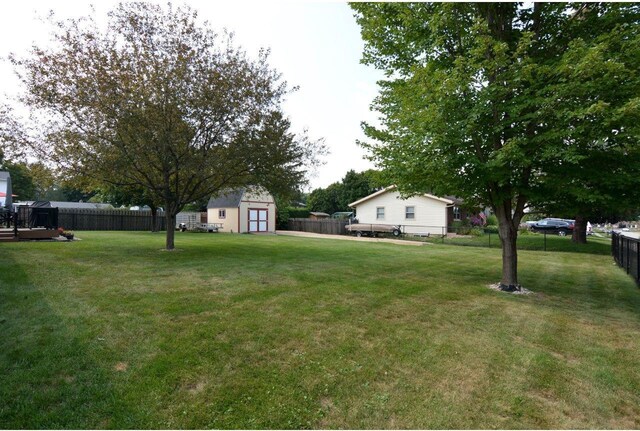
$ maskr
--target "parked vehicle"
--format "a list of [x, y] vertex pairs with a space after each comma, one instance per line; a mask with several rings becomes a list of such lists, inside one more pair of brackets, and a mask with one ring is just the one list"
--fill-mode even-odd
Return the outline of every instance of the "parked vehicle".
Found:
[[347, 232], [354, 234], [358, 237], [365, 236], [369, 236], [374, 237], [380, 233], [390, 233], [394, 236], [401, 236], [401, 231], [400, 226], [377, 224], [355, 223], [351, 223], [353, 224], [346, 225], [345, 228]]
[[217, 233], [222, 227], [222, 223], [191, 223], [193, 224], [185, 223], [179, 223], [176, 229], [182, 232], [184, 232], [188, 230], [193, 231], [197, 231], [213, 233]]
[[532, 231], [540, 233], [544, 233], [557, 234], [561, 236], [565, 236], [568, 234], [572, 234], [574, 229], [575, 221], [566, 219], [550, 218], [546, 218], [539, 221], [532, 225]]

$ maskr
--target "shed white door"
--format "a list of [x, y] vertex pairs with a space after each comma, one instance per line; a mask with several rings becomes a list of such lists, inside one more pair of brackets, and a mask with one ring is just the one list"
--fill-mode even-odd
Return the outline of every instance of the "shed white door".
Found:
[[268, 232], [268, 211], [265, 209], [249, 209], [249, 232]]

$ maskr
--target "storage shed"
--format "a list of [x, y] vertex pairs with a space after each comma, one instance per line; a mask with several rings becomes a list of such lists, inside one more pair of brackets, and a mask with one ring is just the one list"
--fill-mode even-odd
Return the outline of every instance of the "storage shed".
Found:
[[207, 207], [208, 223], [216, 223], [221, 225], [220, 232], [258, 233], [275, 232], [276, 212], [275, 200], [269, 192], [259, 187], [250, 187], [226, 191], [210, 199]]

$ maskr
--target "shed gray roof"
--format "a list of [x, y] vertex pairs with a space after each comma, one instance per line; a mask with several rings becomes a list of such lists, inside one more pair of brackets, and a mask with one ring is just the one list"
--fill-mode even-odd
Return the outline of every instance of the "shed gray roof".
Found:
[[16, 203], [16, 205], [25, 205], [32, 206], [36, 205], [40, 206], [44, 206], [48, 208], [68, 208], [93, 210], [97, 208], [99, 204], [95, 204], [90, 202], [72, 202], [50, 201], [21, 201]]
[[57, 208], [84, 209], [102, 209], [113, 208], [110, 204], [99, 203], [81, 202], [75, 202], [53, 201], [21, 201], [16, 203], [16, 205], [25, 205], [32, 206], [37, 203], [43, 204], [47, 203], [47, 207]]
[[80, 202], [72, 202], [54, 201], [50, 201], [52, 207], [63, 208], [89, 209], [96, 209], [97, 207], [96, 203]]
[[239, 207], [240, 203], [246, 189], [242, 188], [241, 189], [226, 191], [217, 196], [211, 197], [208, 203], [207, 208], [235, 208]]
[[0, 171], [0, 178], [1, 180], [5, 180], [9, 178], [10, 176], [9, 172], [5, 171]]
[[97, 209], [99, 204], [87, 202], [76, 202], [54, 201], [49, 201], [51, 207], [63, 208], [84, 209]]

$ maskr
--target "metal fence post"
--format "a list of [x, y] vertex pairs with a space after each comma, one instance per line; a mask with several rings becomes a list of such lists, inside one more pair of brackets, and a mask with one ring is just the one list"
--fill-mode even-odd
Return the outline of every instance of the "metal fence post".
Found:
[[630, 271], [630, 256], [629, 258], [630, 250], [630, 244], [631, 242], [629, 238], [627, 238], [626, 257], [626, 261], [627, 273], [631, 272]]
[[640, 282], [640, 241], [635, 243], [636, 245], [636, 281], [639, 282]]

